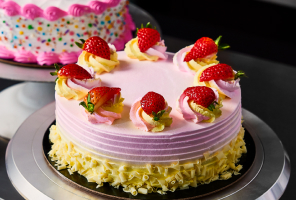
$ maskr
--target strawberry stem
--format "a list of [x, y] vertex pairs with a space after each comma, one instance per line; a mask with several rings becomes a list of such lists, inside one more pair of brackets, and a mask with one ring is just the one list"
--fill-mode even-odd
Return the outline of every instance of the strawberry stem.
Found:
[[165, 110], [162, 110], [157, 113], [157, 115], [153, 110], [152, 112], [154, 122], [155, 121], [159, 121], [160, 117], [164, 114]]
[[[59, 73], [58, 72], [60, 69], [59, 65], [55, 63], [54, 66], [56, 70], [55, 72], [51, 72], [49, 73], [53, 76], [55, 76]], [[55, 81], [59, 78], [57, 77]]]
[[94, 111], [94, 105], [95, 104], [91, 103], [90, 95], [88, 92], [87, 103], [87, 104], [83, 101], [78, 104], [82, 106], [86, 109], [86, 110], [92, 114]]
[[82, 49], [85, 42], [85, 40], [84, 39], [80, 39], [80, 41], [83, 43], [75, 42], [75, 43], [78, 47]]
[[209, 105], [208, 108], [211, 112], [212, 111], [215, 109], [215, 105], [219, 105], [218, 102], [215, 101]]
[[[149, 21], [148, 23], [147, 23], [145, 28], [153, 28], [151, 24], [150, 23]], [[145, 25], [141, 24], [141, 28], [144, 28], [144, 26]], [[139, 28], [137, 28], [136, 35], [137, 35]], [[154, 28], [156, 31], [156, 26]]]
[[235, 80], [241, 77], [247, 77], [245, 73], [246, 72], [244, 72], [241, 70], [237, 71], [237, 72], [234, 77], [234, 81]]
[[215, 43], [218, 47], [219, 50], [223, 50], [229, 48], [231, 47], [227, 44], [220, 44], [220, 39], [221, 41], [222, 36], [219, 36], [215, 41]]

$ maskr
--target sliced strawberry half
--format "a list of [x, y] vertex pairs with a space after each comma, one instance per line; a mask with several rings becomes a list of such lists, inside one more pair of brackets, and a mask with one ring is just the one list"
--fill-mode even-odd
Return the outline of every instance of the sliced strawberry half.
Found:
[[85, 70], [85, 69], [80, 66], [76, 64], [70, 64], [66, 65], [61, 68], [56, 64], [54, 64], [54, 65], [57, 71], [49, 73], [53, 76], [56, 75], [59, 77], [57, 78], [74, 78], [80, 80], [87, 79], [91, 79], [92, 77], [90, 73]]
[[107, 42], [98, 36], [94, 36], [92, 37], [91, 37], [85, 41], [86, 40], [81, 39], [79, 40], [83, 43], [75, 42], [75, 43], [78, 47], [85, 51], [90, 53], [108, 60], [110, 60], [110, 49]]
[[155, 29], [153, 29], [149, 21], [146, 26], [147, 27], [143, 27], [143, 23], [141, 28], [137, 30], [138, 44], [138, 46], [141, 52], [145, 52], [150, 48], [156, 44], [156, 43], [160, 41], [160, 36], [159, 32]]
[[213, 111], [214, 107], [215, 109], [215, 104], [217, 104], [217, 102], [215, 102], [215, 98], [216, 98], [214, 91], [210, 88], [205, 86], [196, 86], [194, 87], [188, 87], [184, 92], [184, 94], [188, 97], [189, 97], [188, 101], [189, 101], [193, 100], [194, 102], [195, 103], [209, 109], [209, 110]]
[[209, 55], [214, 54], [218, 52], [218, 49], [225, 49], [230, 47], [230, 46], [225, 44], [219, 45], [220, 41], [222, 36], [219, 36], [215, 41], [208, 37], [203, 37], [197, 40], [188, 54], [185, 56], [184, 61], [184, 62], [188, 62], [193, 59], [194, 60], [198, 59], [199, 58], [204, 58]]
[[226, 64], [220, 63], [221, 64], [214, 65], [210, 67], [209, 67], [202, 72], [200, 78], [200, 82], [214, 80], [223, 80], [227, 81], [228, 80], [235, 80], [241, 77], [246, 77], [246, 76], [244, 72], [240, 70], [236, 73], [235, 74], [232, 68], [232, 67]]
[[80, 105], [82, 105], [88, 112], [92, 113], [97, 110], [97, 109], [103, 105], [109, 100], [113, 98], [115, 94], [119, 94], [121, 90], [120, 88], [101, 87], [96, 87], [89, 91], [88, 96], [87, 95], [84, 99], [84, 101], [80, 102], [79, 106]]

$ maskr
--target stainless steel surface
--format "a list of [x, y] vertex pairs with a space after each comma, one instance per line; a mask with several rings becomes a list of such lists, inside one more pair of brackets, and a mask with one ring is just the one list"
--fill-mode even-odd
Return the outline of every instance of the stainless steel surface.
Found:
[[[42, 140], [45, 132], [55, 118], [55, 101], [39, 110], [28, 118], [19, 129], [11, 141], [7, 150], [6, 163], [7, 171], [12, 183], [23, 196], [29, 199], [108, 199], [105, 197], [98, 196], [77, 188], [69, 181], [65, 181], [54, 171], [49, 167], [42, 153]], [[249, 111], [243, 110], [244, 120], [244, 125], [254, 139], [256, 150], [255, 163], [246, 176], [244, 177], [234, 185], [219, 192], [200, 199], [241, 199], [248, 200], [259, 199], [261, 200], [266, 199], [271, 200], [280, 198], [286, 188], [290, 174], [290, 166], [289, 159], [281, 143], [275, 133], [261, 120]]]

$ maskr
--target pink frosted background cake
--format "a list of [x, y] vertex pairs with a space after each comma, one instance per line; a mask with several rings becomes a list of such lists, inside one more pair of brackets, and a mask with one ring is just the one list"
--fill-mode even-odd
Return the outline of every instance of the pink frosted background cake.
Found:
[[132, 38], [131, 31], [135, 29], [133, 22], [129, 13], [127, 0], [105, 0], [101, 1], [93, 0], [76, 0], [72, 1], [68, 0], [40, 0], [36, 1], [32, 0], [1, 0], [0, 3], [0, 58], [5, 59], [12, 59], [15, 61], [23, 63], [37, 63], [40, 65], [50, 65], [54, 63], [60, 63], [64, 64], [75, 63], [81, 51], [74, 43], [80, 39], [86, 39], [92, 36], [98, 35], [109, 43], [113, 43], [118, 50], [124, 49], [124, 44]]

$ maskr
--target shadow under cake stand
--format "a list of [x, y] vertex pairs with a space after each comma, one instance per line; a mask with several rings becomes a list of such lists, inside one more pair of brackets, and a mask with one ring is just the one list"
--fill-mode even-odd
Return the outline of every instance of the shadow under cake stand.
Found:
[[[108, 195], [93, 193], [85, 188], [76, 186], [71, 180], [67, 180], [51, 167], [43, 153], [43, 141], [49, 126], [55, 121], [55, 102], [44, 107], [33, 114], [23, 123], [10, 142], [7, 149], [6, 156], [6, 167], [8, 175], [13, 185], [22, 196], [27, 199], [70, 199], [74, 200], [91, 199], [109, 199]], [[254, 162], [246, 174], [234, 184], [224, 189], [198, 199], [237, 199], [252, 200], [256, 199], [265, 200], [275, 200], [280, 198], [287, 186], [290, 175], [290, 163], [289, 158], [281, 142], [273, 130], [260, 119], [249, 111], [243, 109], [244, 122], [243, 125], [251, 136], [254, 142], [255, 151]], [[130, 199], [128, 198], [121, 198], [117, 196], [116, 199]], [[167, 199], [163, 195], [161, 199]]]
[[[35, 63], [31, 68], [26, 64], [27, 67], [0, 62], [0, 78], [22, 81], [26, 81], [26, 82], [17, 84], [4, 90], [0, 94], [0, 123], [1, 131], [0, 136], [11, 139], [16, 131], [26, 118], [36, 111], [54, 100], [54, 89], [56, 77], [52, 77], [49, 73], [55, 70], [54, 68], [37, 68]], [[141, 27], [141, 24], [145, 24], [150, 21], [153, 26], [156, 26], [157, 30], [161, 33], [161, 29], [156, 21], [152, 16], [142, 9], [130, 3], [129, 10], [131, 15], [135, 23], [136, 27]]]

